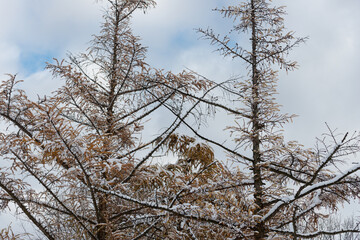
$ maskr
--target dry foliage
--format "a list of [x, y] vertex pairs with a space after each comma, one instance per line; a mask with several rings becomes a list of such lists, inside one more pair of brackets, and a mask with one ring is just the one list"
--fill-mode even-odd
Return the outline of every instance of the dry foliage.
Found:
[[[70, 55], [68, 61], [58, 61], [47, 66], [55, 76], [64, 80], [64, 85], [51, 96], [35, 101], [30, 100], [18, 86], [20, 81], [13, 74], [0, 85], [0, 116], [8, 127], [0, 133], [0, 147], [2, 155], [0, 173], [0, 190], [1, 209], [5, 210], [12, 202], [22, 215], [32, 222], [45, 239], [216, 239], [301, 239], [359, 231], [355, 228], [319, 232], [318, 221], [326, 217], [323, 209], [337, 210], [341, 203], [359, 197], [360, 187], [356, 172], [360, 170], [360, 163], [341, 171], [337, 170], [349, 155], [359, 151], [359, 135], [338, 136], [332, 132], [314, 149], [305, 149], [297, 142], [285, 142], [281, 132], [283, 124], [290, 122], [293, 116], [281, 113], [275, 100], [277, 75], [274, 65], [291, 72], [297, 64], [286, 59], [287, 52], [305, 40], [286, 32], [283, 23], [284, 8], [272, 7], [267, 0], [250, 0], [219, 10], [225, 17], [232, 18], [235, 24], [229, 36], [221, 37], [212, 30], [199, 30], [222, 54], [245, 62], [249, 68], [248, 78], [216, 84], [192, 72], [176, 74], [151, 68], [145, 61], [146, 50], [131, 31], [130, 20], [133, 12], [138, 9], [144, 10], [156, 3], [150, 0], [108, 0], [109, 5], [101, 33], [94, 38], [88, 52], [77, 55]], [[236, 147], [227, 146], [203, 135], [194, 126], [191, 119], [200, 120], [203, 115], [211, 115], [210, 109], [230, 113], [235, 119], [235, 124], [227, 128], [229, 139]], [[149, 126], [145, 123], [160, 111], [170, 112], [174, 119], [168, 126], [158, 129], [158, 135], [152, 138], [144, 133]], [[236, 100], [238, 104], [235, 108], [211, 95], [215, 89], [220, 89]], [[230, 38], [234, 32], [250, 36], [250, 49], [243, 48]], [[177, 158], [175, 163], [157, 164], [158, 155]], [[217, 159], [214, 149], [221, 149], [227, 153], [227, 159]], [[3, 230], [4, 239], [17, 239], [9, 230]], [[180, 133], [180, 126], [187, 127], [193, 135]], [[231, 169], [227, 163], [232, 160], [237, 167]]]

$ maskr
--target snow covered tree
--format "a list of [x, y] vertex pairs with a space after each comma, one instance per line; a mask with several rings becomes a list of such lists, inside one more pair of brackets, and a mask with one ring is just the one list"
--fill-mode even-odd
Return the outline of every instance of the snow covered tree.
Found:
[[[158, 167], [149, 167], [150, 163], [156, 159], [155, 153], [164, 151], [162, 148], [182, 122], [196, 107], [195, 100], [179, 93], [180, 90], [188, 94], [205, 90], [212, 84], [186, 72], [176, 75], [169, 72], [165, 73], [149, 67], [145, 60], [146, 49], [139, 42], [139, 38], [134, 35], [130, 27], [130, 20], [133, 12], [138, 9], [144, 10], [155, 4], [152, 0], [109, 0], [100, 35], [95, 36], [87, 52], [79, 55], [70, 55], [68, 61], [58, 61], [47, 66], [55, 76], [65, 81], [64, 86], [57, 90], [54, 95], [35, 101], [30, 100], [24, 91], [18, 89], [19, 82], [14, 75], [10, 75], [8, 80], [3, 82], [0, 87], [0, 115], [6, 127], [1, 133], [0, 149], [2, 154], [0, 174], [0, 192], [1, 210], [6, 209], [10, 203], [15, 204], [20, 214], [24, 216], [48, 239], [133, 239], [147, 229], [152, 210], [125, 199], [120, 199], [105, 191], [121, 192], [142, 201], [152, 198], [156, 192], [156, 182], [149, 182], [157, 173], [162, 174]], [[146, 122], [154, 113], [164, 106], [181, 115], [168, 126], [160, 126], [155, 137], [141, 135]], [[195, 103], [190, 110], [185, 103]]]
[[[269, 0], [246, 0], [218, 11], [236, 23], [228, 36], [221, 37], [212, 30], [199, 30], [222, 54], [244, 62], [249, 70], [247, 78], [215, 83], [190, 72], [175, 74], [152, 69], [145, 61], [146, 50], [132, 32], [130, 25], [132, 13], [138, 9], [144, 10], [155, 4], [152, 0], [108, 0], [109, 7], [99, 35], [95, 36], [87, 53], [70, 55], [68, 61], [57, 61], [47, 67], [66, 83], [51, 96], [33, 102], [18, 86], [19, 82], [13, 74], [0, 85], [0, 115], [7, 128], [2, 129], [0, 147], [2, 155], [0, 173], [0, 207], [4, 210], [11, 204], [16, 204], [19, 214], [27, 218], [39, 231], [42, 238], [53, 239], [264, 239], [309, 239], [319, 236], [359, 231], [353, 228], [325, 231], [318, 227], [319, 220], [325, 218], [327, 211], [337, 212], [340, 204], [353, 198], [358, 198], [360, 191], [359, 178], [356, 174], [360, 169], [360, 164], [348, 165], [349, 155], [360, 151], [359, 136], [350, 134], [338, 135], [332, 131], [318, 142], [317, 148], [305, 149], [297, 142], [285, 142], [282, 132], [284, 126], [293, 116], [281, 113], [275, 98], [278, 67], [290, 71], [296, 68], [296, 63], [286, 59], [288, 52], [304, 40], [286, 32], [283, 23], [284, 8], [272, 7]], [[214, 110], [229, 113], [235, 118], [235, 125], [227, 128], [229, 146], [206, 136], [194, 125], [193, 119], [201, 122], [204, 115], [213, 114]], [[167, 111], [174, 120], [167, 126], [156, 129], [147, 121], [159, 111]], [[228, 104], [213, 94], [219, 89], [234, 99], [237, 105]], [[249, 37], [248, 49], [234, 41], [236, 32]], [[227, 157], [221, 157], [214, 149], [225, 151]], [[13, 237], [11, 231], [4, 229], [3, 236]], [[180, 126], [188, 128], [187, 135], [180, 132]], [[149, 128], [158, 135], [145, 134]], [[159, 155], [166, 160], [164, 164], [158, 161]], [[170, 157], [177, 162], [169, 163]]]
[[[237, 239], [303, 239], [310, 238], [320, 235], [333, 235], [346, 232], [357, 232], [357, 229], [341, 229], [337, 231], [318, 231], [317, 220], [324, 218], [326, 210], [336, 211], [342, 203], [359, 197], [359, 178], [355, 173], [360, 170], [360, 164], [349, 166], [352, 162], [346, 161], [348, 156], [359, 151], [359, 135], [336, 135], [331, 130], [327, 137], [318, 142], [318, 148], [312, 149], [303, 149], [301, 145], [295, 142], [285, 142], [282, 133], [283, 125], [291, 120], [293, 116], [279, 113], [279, 105], [275, 101], [277, 74], [278, 68], [290, 71], [296, 69], [296, 62], [286, 60], [288, 52], [306, 39], [294, 37], [293, 32], [286, 32], [282, 17], [285, 13], [283, 7], [273, 7], [270, 0], [248, 0], [236, 6], [232, 6], [217, 10], [225, 17], [233, 19], [235, 25], [230, 34], [222, 38], [211, 30], [199, 30], [205, 38], [210, 40], [212, 44], [217, 45], [221, 54], [240, 60], [246, 64], [249, 70], [248, 79], [235, 83], [234, 88], [240, 102], [237, 110], [242, 114], [236, 114], [236, 125], [229, 128], [238, 147], [244, 150], [231, 153], [234, 161], [239, 163], [241, 172], [253, 181], [250, 185], [230, 192], [240, 200], [234, 202], [232, 208], [237, 209], [247, 209], [230, 216], [232, 225], [238, 229]], [[230, 37], [235, 33], [240, 33], [249, 38], [249, 48], [244, 48]], [[343, 163], [349, 168], [345, 170], [340, 170]], [[241, 192], [242, 196], [238, 197], [237, 192]]]
[[[341, 217], [335, 216], [331, 216], [325, 219], [321, 219], [319, 222], [319, 228], [324, 231], [331, 232], [335, 232], [340, 229], [353, 229], [357, 230], [359, 227], [358, 228], [359, 223], [357, 221], [353, 216], [347, 217], [343, 219]], [[356, 240], [360, 239], [359, 232], [355, 231], [353, 232], [348, 232], [340, 233], [332, 235], [321, 235], [312, 239], [315, 240]]]

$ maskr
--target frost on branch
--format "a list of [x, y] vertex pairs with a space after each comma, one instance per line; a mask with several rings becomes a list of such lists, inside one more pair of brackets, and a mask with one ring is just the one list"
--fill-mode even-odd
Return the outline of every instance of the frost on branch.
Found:
[[[56, 60], [47, 67], [57, 77], [64, 81], [64, 85], [53, 94], [37, 101], [31, 100], [20, 87], [21, 82], [12, 74], [0, 86], [0, 115], [4, 127], [0, 134], [0, 149], [2, 156], [0, 168], [0, 209], [4, 211], [14, 204], [18, 215], [30, 221], [43, 238], [52, 239], [266, 239], [307, 239], [319, 236], [358, 232], [357, 227], [327, 231], [321, 228], [321, 222], [331, 213], [338, 211], [343, 203], [359, 197], [360, 188], [357, 173], [360, 169], [360, 163], [349, 164], [352, 155], [358, 152], [360, 136], [356, 134], [337, 135], [333, 130], [312, 149], [305, 149], [296, 141], [284, 142], [283, 125], [292, 121], [293, 115], [283, 114], [276, 100], [277, 67], [290, 71], [296, 68], [296, 62], [286, 59], [290, 50], [304, 41], [285, 29], [283, 23], [284, 8], [273, 7], [267, 0], [248, 0], [236, 5], [217, 10], [235, 22], [228, 36], [217, 35], [214, 30], [199, 30], [203, 37], [218, 47], [219, 53], [245, 63], [249, 72], [241, 78], [215, 83], [196, 73], [187, 70], [177, 74], [152, 68], [146, 61], [146, 48], [141, 45], [140, 40], [132, 31], [130, 21], [134, 10], [145, 10], [155, 4], [151, 0], [109, 0], [100, 34], [96, 35], [85, 53], [71, 55], [65, 60]], [[228, 141], [220, 142], [217, 137], [209, 137], [201, 127], [208, 116], [217, 112], [234, 120], [231, 126], [216, 126]], [[152, 118], [165, 111], [168, 125], [153, 129], [157, 124], [150, 125]], [[249, 37], [249, 48], [243, 47], [233, 39], [239, 33]], [[0, 231], [0, 236], [16, 238], [9, 229]]]

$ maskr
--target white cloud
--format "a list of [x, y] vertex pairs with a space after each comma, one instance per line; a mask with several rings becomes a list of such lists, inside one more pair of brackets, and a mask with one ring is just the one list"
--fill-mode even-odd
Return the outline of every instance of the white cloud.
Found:
[[[301, 115], [288, 128], [288, 138], [304, 141], [310, 146], [314, 138], [325, 130], [325, 121], [345, 131], [359, 129], [360, 112], [357, 108], [357, 104], [360, 100], [360, 85], [358, 69], [360, 62], [359, 54], [360, 50], [360, 16], [358, 12], [360, 1], [354, 0], [294, 0], [290, 1], [274, 0], [275, 4], [288, 6], [286, 20], [288, 29], [295, 31], [298, 36], [309, 36], [307, 43], [294, 50], [290, 57], [300, 62], [300, 69], [288, 74], [281, 73], [278, 99], [284, 106], [284, 111]], [[156, 8], [149, 10], [147, 14], [139, 12], [134, 17], [134, 31], [142, 37], [144, 45], [149, 46], [148, 62], [156, 67], [177, 72], [186, 67], [190, 68], [209, 78], [223, 80], [235, 75], [245, 75], [244, 69], [240, 62], [222, 58], [212, 51], [215, 49], [204, 40], [197, 40], [201, 36], [193, 30], [199, 27], [205, 28], [209, 26], [220, 32], [226, 32], [233, 23], [210, 10], [224, 3], [219, 0], [159, 0]], [[33, 0], [35, 1], [19, 0], [14, 1], [0, 0], [0, 20], [2, 24], [0, 31], [0, 73], [22, 73], [19, 58], [22, 52], [42, 48], [53, 50], [62, 58], [68, 49], [75, 53], [84, 50], [91, 34], [97, 33], [102, 12], [94, 1], [84, 0]], [[32, 74], [27, 81], [38, 82], [41, 87], [45, 93], [51, 78], [43, 72]], [[29, 88], [31, 94], [39, 89]], [[304, 128], [308, 131], [297, 131]]]
[[34, 73], [27, 77], [25, 81], [23, 82], [21, 87], [25, 89], [28, 95], [32, 100], [37, 100], [39, 96], [41, 98], [45, 96], [50, 94], [61, 86], [64, 82], [58, 79], [53, 78], [51, 73], [46, 70], [38, 72]]
[[[273, 0], [277, 5], [288, 5], [287, 26], [289, 30], [294, 30], [298, 36], [309, 36], [307, 43], [294, 50], [290, 57], [299, 62], [301, 68], [288, 74], [280, 73], [279, 100], [284, 106], [284, 111], [301, 115], [294, 123], [286, 127], [286, 136], [290, 139], [298, 139], [307, 146], [311, 146], [315, 137], [326, 131], [325, 120], [333, 127], [338, 127], [343, 131], [352, 131], [360, 128], [360, 76], [360, 29], [359, 0]], [[245, 74], [243, 67], [239, 62], [225, 59], [212, 52], [214, 48], [208, 45], [207, 41], [202, 40], [198, 41], [199, 35], [192, 29], [200, 27], [205, 28], [209, 26], [221, 32], [226, 30], [232, 24], [231, 20], [226, 20], [210, 10], [225, 3], [219, 0], [159, 0], [157, 8], [149, 10], [147, 15], [138, 12], [134, 21], [135, 32], [141, 36], [145, 45], [149, 46], [149, 62], [157, 67], [179, 71], [184, 67], [188, 67], [209, 78], [224, 80], [234, 75]], [[75, 53], [86, 48], [86, 44], [91, 38], [91, 34], [97, 33], [102, 12], [93, 0], [0, 0], [0, 74], [21, 72], [20, 59], [21, 53], [30, 49], [51, 50], [63, 57], [68, 49]], [[38, 93], [42, 94], [54, 90], [53, 81], [48, 73], [42, 71], [30, 74], [23, 86], [34, 96]]]
[[20, 50], [17, 46], [12, 44], [5, 41], [0, 41], [0, 76], [4, 73], [13, 73], [17, 71], [19, 66], [19, 62]]
[[102, 12], [94, 1], [84, 0], [63, 0], [59, 1], [37, 0], [30, 1], [24, 0], [18, 0], [12, 1], [4, 0], [0, 0], [0, 20], [1, 24], [0, 33], [0, 49], [6, 48], [6, 51], [1, 51], [0, 58], [0, 74], [7, 72], [26, 72], [26, 70], [21, 68], [21, 62], [19, 58], [22, 54], [32, 53], [51, 54], [58, 58], [63, 58], [68, 50], [77, 52], [86, 48], [86, 44], [90, 39], [92, 34], [97, 32], [100, 24], [99, 22]]
[[[356, 110], [356, 103], [360, 101], [360, 82], [358, 73], [360, 46], [359, 42], [360, 36], [360, 17], [358, 13], [360, 2], [355, 0], [342, 1], [338, 0], [295, 0], [289, 1], [277, 0], [273, 2], [278, 5], [287, 5], [286, 26], [298, 36], [309, 36], [307, 43], [294, 50], [290, 57], [299, 62], [301, 68], [288, 74], [281, 72], [279, 86], [279, 100], [284, 106], [284, 112], [300, 114], [294, 123], [287, 126], [286, 136], [290, 139], [298, 139], [308, 146], [312, 146], [314, 139], [326, 130], [325, 121], [334, 127], [338, 127], [343, 131], [352, 131], [359, 128], [360, 110]], [[223, 1], [188, 1], [174, 0], [170, 1], [160, 0], [157, 9], [149, 11], [149, 15], [140, 15], [135, 21], [134, 27], [141, 35], [145, 44], [149, 46], [149, 60], [155, 63], [157, 67], [164, 67], [178, 72], [183, 67], [189, 67], [210, 78], [226, 79], [234, 75], [241, 74], [245, 75], [243, 66], [238, 62], [234, 62], [218, 57], [217, 53], [213, 53], [214, 48], [209, 46], [207, 41], [197, 41], [198, 35], [191, 29], [209, 26], [219, 31], [230, 28], [231, 20], [227, 21], [223, 19], [216, 13], [209, 11]], [[174, 35], [180, 33], [190, 45], [186, 46], [174, 40]]]
[[[287, 75], [281, 73], [280, 94], [279, 98], [288, 112], [299, 114], [299, 118], [295, 119], [295, 123], [288, 126], [287, 136], [292, 139], [298, 139], [310, 146], [313, 142], [314, 138], [326, 130], [325, 121], [333, 128], [339, 127], [340, 131], [353, 131], [359, 129], [360, 110], [356, 107], [360, 99], [360, 83], [358, 67], [360, 63], [360, 45], [357, 41], [360, 37], [360, 17], [358, 13], [360, 2], [351, 0], [347, 1], [332, 0], [328, 1], [322, 0], [316, 1], [300, 0], [283, 3], [288, 5], [288, 27], [301, 36], [309, 36], [307, 43], [297, 49], [292, 53], [291, 57], [299, 62], [301, 68]], [[280, 0], [276, 2], [285, 2]]]

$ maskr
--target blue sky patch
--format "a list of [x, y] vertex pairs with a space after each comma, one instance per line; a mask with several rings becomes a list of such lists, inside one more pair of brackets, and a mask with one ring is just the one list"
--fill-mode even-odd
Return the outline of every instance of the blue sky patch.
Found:
[[55, 54], [51, 52], [37, 52], [25, 51], [27, 52], [23, 52], [20, 56], [20, 62], [22, 70], [25, 74], [29, 75], [36, 72], [44, 70], [46, 66], [46, 62], [51, 62]]
[[194, 31], [185, 31], [177, 33], [175, 36], [172, 37], [172, 43], [178, 48], [185, 48], [193, 45], [197, 43], [198, 39], [196, 37], [196, 32]]

